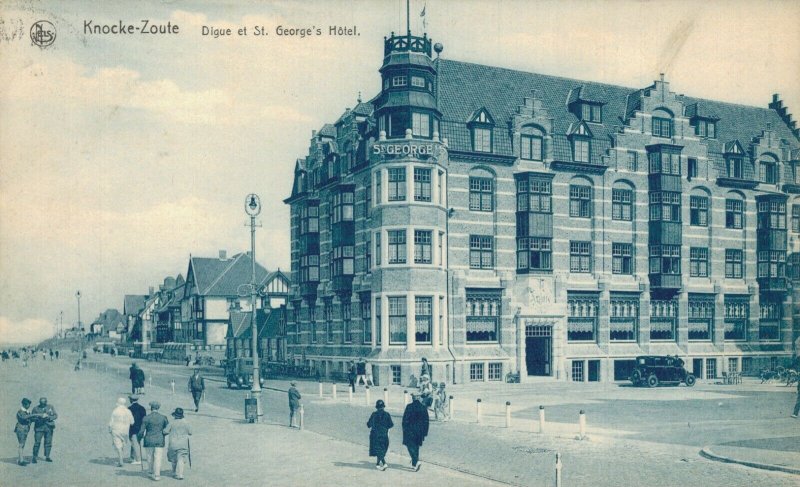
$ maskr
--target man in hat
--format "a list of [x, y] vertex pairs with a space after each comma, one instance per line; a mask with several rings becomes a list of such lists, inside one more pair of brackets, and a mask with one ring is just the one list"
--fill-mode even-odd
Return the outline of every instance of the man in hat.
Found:
[[126, 406], [126, 401], [124, 397], [117, 398], [117, 405], [112, 412], [108, 427], [112, 438], [112, 443], [117, 453], [118, 458], [117, 467], [123, 467], [123, 451], [130, 429], [134, 422], [134, 418], [131, 412]]
[[184, 418], [184, 409], [177, 407], [172, 414], [174, 420], [166, 427], [165, 432], [169, 437], [169, 444], [167, 454], [167, 458], [172, 464], [173, 475], [179, 480], [183, 480], [184, 468], [186, 462], [189, 458], [189, 436], [193, 435], [189, 424]]
[[141, 464], [142, 458], [142, 445], [141, 445], [143, 437], [141, 434], [142, 424], [144, 418], [147, 414], [146, 409], [138, 402], [139, 397], [135, 395], [129, 396], [130, 405], [128, 409], [131, 413], [134, 420], [133, 424], [129, 427], [129, 437], [131, 448], [130, 456], [133, 465], [137, 465]]
[[32, 463], [37, 463], [41, 443], [44, 438], [44, 450], [46, 462], [52, 462], [50, 455], [52, 444], [53, 434], [55, 427], [55, 421], [58, 416], [53, 406], [48, 404], [47, 398], [41, 397], [38, 405], [31, 410], [31, 416], [35, 424], [34, 429], [34, 441]]
[[193, 374], [190, 378], [188, 382], [188, 386], [189, 390], [192, 395], [195, 406], [195, 412], [199, 412], [199, 404], [203, 394], [205, 387], [204, 382], [204, 378], [200, 374], [199, 368], [195, 368]]
[[294, 420], [295, 412], [299, 410], [300, 404], [301, 395], [296, 388], [296, 383], [292, 381], [288, 390], [288, 395], [290, 411], [290, 428], [294, 426]]
[[146, 459], [150, 462], [152, 478], [154, 480], [160, 480], [160, 475], [161, 465], [165, 443], [165, 430], [169, 424], [168, 419], [163, 415], [159, 413], [160, 403], [153, 400], [150, 404], [151, 413], [144, 417], [142, 424], [142, 434], [144, 438], [143, 443], [146, 453]]
[[427, 436], [429, 428], [429, 418], [427, 408], [421, 403], [421, 396], [419, 392], [415, 391], [411, 394], [413, 399], [410, 404], [406, 406], [402, 420], [403, 438], [403, 444], [406, 446], [411, 457], [411, 466], [414, 471], [419, 471], [421, 464], [419, 461], [419, 451], [425, 437]]
[[131, 394], [136, 394], [138, 391], [137, 383], [138, 373], [137, 369], [138, 369], [137, 365], [134, 361], [129, 368], [129, 378], [131, 382]]

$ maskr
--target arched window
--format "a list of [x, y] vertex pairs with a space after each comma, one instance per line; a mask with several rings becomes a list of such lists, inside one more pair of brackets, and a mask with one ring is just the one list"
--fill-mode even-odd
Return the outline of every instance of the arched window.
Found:
[[671, 112], [662, 108], [660, 108], [653, 111], [652, 118], [652, 132], [653, 136], [667, 138], [672, 137], [673, 129], [673, 116]]
[[725, 221], [726, 228], [733, 229], [742, 229], [744, 226], [744, 219], [745, 201], [743, 195], [737, 192], [731, 192], [727, 195], [725, 204], [726, 218], [726, 223]]
[[494, 191], [495, 185], [493, 173], [485, 169], [474, 169], [470, 172], [469, 181], [469, 207], [470, 211], [475, 211], [490, 212], [494, 210]]
[[708, 227], [711, 213], [711, 200], [708, 191], [704, 188], [696, 188], [692, 190], [690, 197], [690, 225], [697, 226]]
[[633, 217], [633, 210], [635, 202], [635, 193], [633, 185], [625, 181], [618, 181], [614, 183], [612, 190], [612, 220], [632, 221]]
[[574, 178], [570, 183], [569, 193], [570, 199], [570, 217], [591, 218], [593, 214], [592, 201], [593, 194], [590, 180], [582, 178]]

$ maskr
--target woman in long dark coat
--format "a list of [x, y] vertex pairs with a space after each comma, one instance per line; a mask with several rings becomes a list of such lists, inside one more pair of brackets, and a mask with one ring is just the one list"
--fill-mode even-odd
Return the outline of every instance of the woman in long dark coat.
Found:
[[390, 415], [384, 410], [385, 404], [383, 400], [376, 401], [376, 409], [369, 418], [367, 425], [370, 429], [370, 434], [369, 455], [377, 457], [376, 468], [383, 471], [388, 467], [385, 461], [385, 456], [388, 450], [389, 444], [388, 430], [394, 426]]

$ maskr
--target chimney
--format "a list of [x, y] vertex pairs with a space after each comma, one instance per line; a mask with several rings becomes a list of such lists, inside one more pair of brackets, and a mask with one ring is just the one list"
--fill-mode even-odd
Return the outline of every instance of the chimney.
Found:
[[151, 286], [150, 285], [149, 290], [148, 296], [153, 296], [154, 294], [154, 288], [155, 287]]
[[219, 259], [222, 260], [226, 260], [227, 258], [227, 254], [226, 250], [219, 250]]

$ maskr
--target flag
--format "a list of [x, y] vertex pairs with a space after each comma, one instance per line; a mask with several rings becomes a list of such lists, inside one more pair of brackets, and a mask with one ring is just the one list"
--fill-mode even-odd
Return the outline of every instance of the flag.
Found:
[[426, 30], [427, 28], [426, 9], [426, 5], [424, 5], [422, 10], [420, 14], [421, 19], [422, 17], [423, 26], [423, 30]]

